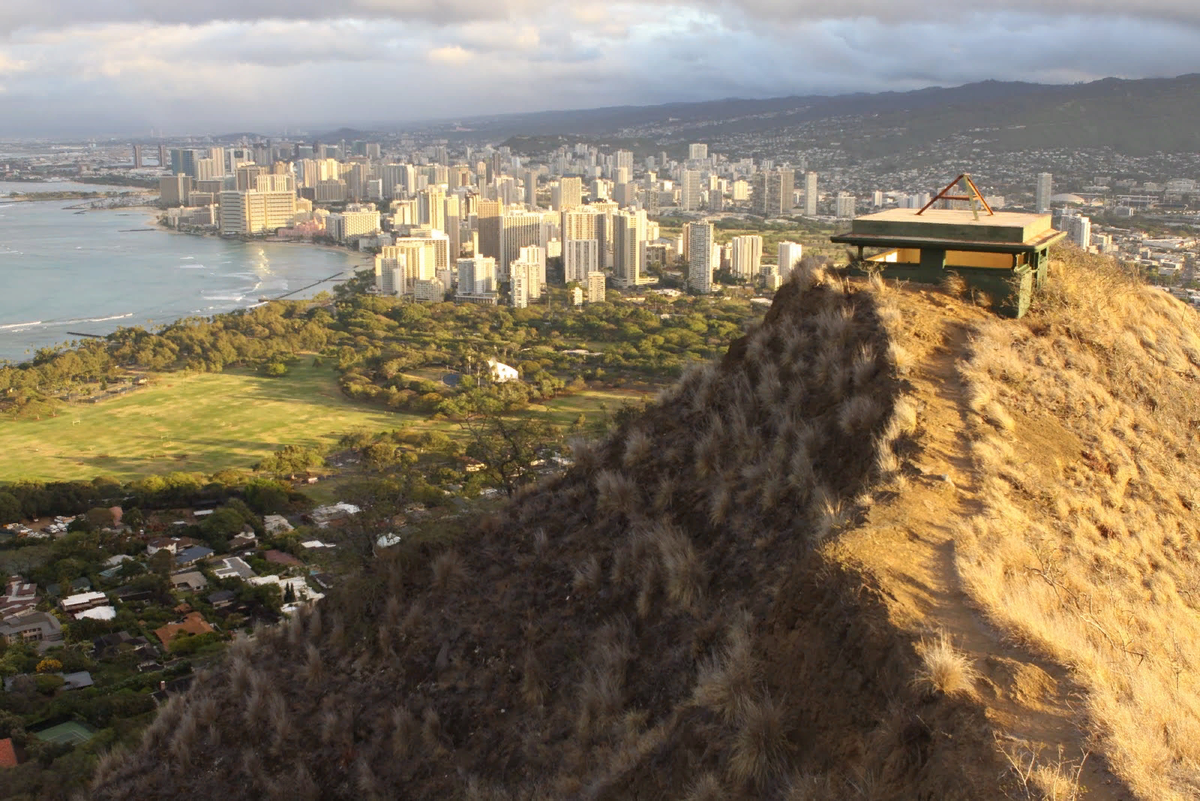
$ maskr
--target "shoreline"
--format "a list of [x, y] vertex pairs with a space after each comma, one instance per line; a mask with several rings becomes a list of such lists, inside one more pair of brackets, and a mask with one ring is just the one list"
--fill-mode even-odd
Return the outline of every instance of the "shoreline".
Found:
[[338, 253], [349, 256], [358, 256], [365, 260], [373, 254], [324, 243], [315, 243], [310, 240], [296, 239], [282, 239], [254, 238], [246, 239], [232, 238], [225, 240], [217, 231], [183, 231], [171, 228], [162, 223], [157, 213], [149, 219], [149, 223], [158, 230], [168, 233], [177, 235], [201, 237], [248, 244], [261, 244], [303, 246], [312, 249]]
[[[339, 254], [345, 257], [343, 271], [347, 280], [364, 267], [368, 254], [331, 245], [289, 240], [244, 240], [230, 239], [226, 242], [248, 245], [281, 245], [304, 246], [309, 249]], [[90, 209], [97, 212], [122, 211], [131, 217], [128, 221], [131, 230], [141, 230], [221, 239], [217, 234], [174, 230], [158, 223], [159, 209], [139, 205], [130, 207]], [[141, 325], [151, 332], [189, 317], [201, 316], [207, 319], [256, 307], [262, 303], [255, 292], [245, 297], [243, 304], [231, 309], [203, 314], [179, 314], [168, 319], [156, 319], [151, 323], [120, 320], [126, 324], [116, 326], [110, 330], [97, 331], [98, 336], [105, 337], [122, 329]], [[29, 344], [26, 352], [10, 357], [0, 356], [0, 365], [16, 367], [36, 359], [36, 351], [44, 347], [59, 349], [71, 349], [70, 341], [79, 339], [64, 331], [61, 339], [43, 344]], [[322, 282], [298, 296], [288, 295], [283, 301], [304, 301], [323, 291], [330, 291], [335, 282]], [[14, 342], [14, 347], [25, 350], [26, 342]], [[287, 260], [286, 254], [278, 253], [274, 258]], [[0, 328], [0, 337], [10, 332]], [[81, 319], [78, 325], [90, 325]], [[23, 320], [11, 325], [24, 325]], [[337, 268], [332, 266], [328, 274], [333, 272]]]

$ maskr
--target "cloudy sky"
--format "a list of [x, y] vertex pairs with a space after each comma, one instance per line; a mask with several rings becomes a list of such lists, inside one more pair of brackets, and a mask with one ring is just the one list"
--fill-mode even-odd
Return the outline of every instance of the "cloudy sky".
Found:
[[987, 4], [954, 0], [651, 0], [605, 3], [588, 0], [204, 0], [0, 0], [0, 137], [66, 133], [169, 134], [309, 128], [523, 111], [723, 98], [909, 89], [990, 79], [1064, 83], [1107, 77], [1162, 77], [1200, 71], [1200, 4], [1193, 0], [993, 0]]

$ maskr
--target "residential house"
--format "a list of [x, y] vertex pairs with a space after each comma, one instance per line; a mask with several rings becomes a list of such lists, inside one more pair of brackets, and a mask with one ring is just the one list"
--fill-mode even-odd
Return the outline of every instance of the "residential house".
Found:
[[214, 575], [218, 578], [237, 578], [243, 580], [250, 579], [256, 575], [250, 565], [241, 558], [236, 556], [222, 558], [210, 565]]
[[173, 575], [169, 578], [174, 589], [182, 589], [193, 592], [199, 592], [207, 587], [207, 581], [204, 575], [198, 571], [190, 571]]
[[277, 550], [272, 549], [267, 551], [263, 554], [264, 558], [270, 563], [283, 565], [293, 567], [303, 567], [305, 562], [290, 554]]
[[332, 505], [319, 507], [311, 511], [308, 516], [314, 524], [321, 528], [327, 527], [329, 523], [361, 512], [360, 508], [352, 504], [344, 502], [340, 502]]
[[65, 597], [59, 602], [63, 611], [72, 614], [107, 605], [108, 599], [104, 592], [84, 592]]
[[207, 596], [206, 601], [216, 609], [223, 609], [232, 605], [237, 599], [236, 593], [230, 590], [219, 590]]
[[264, 516], [264, 527], [267, 534], [273, 536], [293, 531], [293, 527], [284, 516], [272, 514]]
[[0, 768], [13, 768], [19, 766], [23, 760], [22, 754], [11, 738], [5, 738], [0, 741]]
[[19, 613], [24, 610], [33, 608], [37, 605], [36, 592], [36, 585], [18, 576], [12, 576], [7, 583], [5, 594], [0, 600], [0, 618]]
[[166, 550], [173, 554], [177, 554], [181, 550], [185, 549], [198, 544], [196, 540], [186, 537], [158, 537], [148, 541], [146, 553], [148, 557], [153, 555], [161, 550]]
[[204, 619], [200, 612], [190, 612], [181, 622], [164, 625], [153, 632], [160, 640], [164, 646], [168, 646], [172, 638], [182, 632], [194, 635], [209, 633], [215, 630]]
[[494, 383], [505, 383], [511, 381], [519, 380], [519, 374], [516, 369], [506, 364], [493, 360], [489, 359], [487, 363], [490, 375]]
[[232, 551], [240, 551], [257, 547], [257, 538], [253, 531], [244, 531], [229, 541], [229, 549]]
[[188, 566], [202, 561], [207, 559], [215, 553], [213, 549], [203, 546], [196, 545], [176, 552], [176, 564], [180, 566]]
[[54, 615], [31, 608], [27, 608], [15, 614], [6, 616], [0, 620], [0, 638], [10, 642], [23, 641], [36, 643], [40, 651], [63, 642], [62, 625]]
[[64, 689], [69, 690], [82, 689], [93, 686], [94, 683], [91, 674], [87, 671], [79, 671], [77, 672], [55, 674], [61, 676], [64, 680]]

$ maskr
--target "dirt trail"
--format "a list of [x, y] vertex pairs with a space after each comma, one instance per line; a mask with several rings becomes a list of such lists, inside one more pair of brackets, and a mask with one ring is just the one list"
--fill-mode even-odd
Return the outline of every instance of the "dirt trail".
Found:
[[922, 292], [916, 308], [905, 308], [906, 346], [915, 353], [910, 392], [918, 407], [921, 452], [909, 460], [921, 473], [910, 477], [904, 490], [872, 507], [866, 525], [848, 535], [844, 542], [849, 554], [877, 576], [894, 600], [890, 611], [896, 624], [921, 638], [944, 631], [977, 668], [976, 697], [994, 727], [1000, 747], [1011, 752], [1039, 753], [1038, 763], [1048, 766], [1060, 763], [1073, 778], [1073, 766], [1084, 763], [1078, 782], [1087, 799], [1133, 799], [1133, 795], [1096, 754], [1087, 754], [1085, 738], [1078, 725], [1083, 703], [1065, 668], [1039, 658], [1009, 642], [971, 607], [955, 567], [955, 527], [960, 521], [981, 512], [966, 440], [968, 406], [955, 364], [964, 357], [970, 321], [983, 312], [943, 301], [936, 293]]

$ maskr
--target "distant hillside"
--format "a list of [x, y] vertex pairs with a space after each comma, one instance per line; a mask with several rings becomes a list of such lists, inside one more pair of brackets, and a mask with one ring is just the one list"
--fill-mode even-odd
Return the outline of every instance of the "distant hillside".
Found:
[[1169, 79], [1122, 80], [1108, 79], [1080, 85], [1050, 85], [989, 81], [950, 88], [930, 88], [911, 92], [794, 97], [753, 100], [735, 99], [641, 107], [620, 107], [501, 116], [471, 120], [472, 137], [498, 139], [514, 136], [583, 135], [597, 137], [624, 135], [643, 136], [652, 130], [701, 142], [730, 133], [797, 134], [837, 133], [842, 147], [854, 154], [881, 156], [903, 152], [949, 138], [968, 136], [1001, 151], [1064, 147], [1110, 147], [1131, 155], [1200, 150], [1200, 75], [1187, 75]]
[[996, 318], [981, 295], [959, 298], [960, 287], [891, 286], [804, 270], [782, 288], [762, 325], [734, 344], [721, 363], [696, 367], [654, 405], [595, 444], [580, 444], [571, 470], [522, 494], [499, 516], [477, 519], [459, 539], [398, 546], [381, 556], [368, 576], [332, 591], [316, 610], [233, 648], [229, 663], [165, 707], [136, 753], [107, 759], [97, 778], [96, 798], [839, 799], [1139, 798], [1184, 800], [1200, 794], [1200, 627], [1193, 466], [1199, 462], [1200, 317], [1163, 293], [1140, 285], [1105, 262], [1067, 254], [1054, 264], [1051, 288], [1022, 322]]

